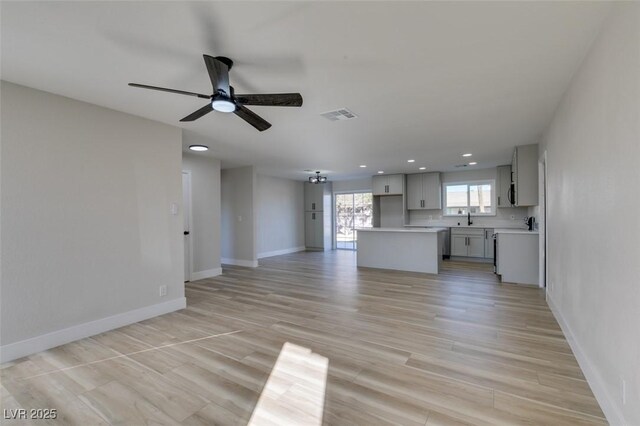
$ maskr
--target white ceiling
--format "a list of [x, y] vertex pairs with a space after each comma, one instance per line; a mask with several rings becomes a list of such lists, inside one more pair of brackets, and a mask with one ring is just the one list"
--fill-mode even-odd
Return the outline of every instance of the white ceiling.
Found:
[[[2, 79], [189, 129], [185, 143], [203, 136], [210, 139], [211, 154], [227, 165], [256, 165], [260, 172], [279, 176], [306, 179], [305, 169], [321, 170], [334, 179], [368, 176], [377, 172], [415, 172], [421, 166], [444, 172], [463, 162], [460, 154], [471, 151], [479, 169], [509, 162], [513, 146], [536, 142], [547, 125], [563, 93], [610, 9], [608, 3], [584, 2], [259, 2], [1, 2], [1, 67]], [[131, 88], [128, 81], [210, 94], [211, 88], [201, 54], [230, 56], [236, 62], [229, 76], [238, 93], [300, 92], [304, 98], [303, 108], [251, 107], [274, 125], [262, 134], [232, 114], [212, 113], [193, 123], [179, 123], [179, 119], [204, 105], [203, 99]], [[331, 122], [319, 114], [345, 106], [360, 116], [356, 120]]]

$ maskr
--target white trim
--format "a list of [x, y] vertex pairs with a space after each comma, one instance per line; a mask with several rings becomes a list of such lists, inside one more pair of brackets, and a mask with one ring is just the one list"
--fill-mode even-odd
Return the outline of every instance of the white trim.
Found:
[[603, 379], [585, 352], [580, 345], [567, 322], [566, 322], [559, 309], [551, 297], [550, 293], [547, 293], [546, 301], [561, 328], [588, 383], [608, 422], [612, 425], [626, 425], [622, 412], [616, 404], [614, 398], [608, 393]]
[[221, 261], [222, 264], [247, 267], [257, 267], [258, 265], [258, 261], [256, 260], [230, 259], [231, 258], [222, 258]]
[[222, 267], [217, 267], [219, 268], [215, 268], [207, 270], [202, 271], [194, 272], [191, 273], [191, 280], [194, 281], [203, 279], [210, 278], [221, 275], [222, 273]]
[[305, 250], [305, 246], [301, 246], [297, 247], [293, 247], [285, 249], [271, 251], [267, 252], [259, 253], [257, 256], [258, 259], [264, 258], [281, 255], [293, 253], [303, 251]]
[[0, 346], [0, 362], [7, 362], [68, 343], [154, 317], [186, 308], [186, 297], [176, 299], [137, 309], [77, 325], [6, 345]]

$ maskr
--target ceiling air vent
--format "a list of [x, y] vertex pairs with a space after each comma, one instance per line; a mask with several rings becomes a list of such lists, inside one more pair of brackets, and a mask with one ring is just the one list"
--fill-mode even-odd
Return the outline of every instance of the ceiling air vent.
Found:
[[454, 166], [457, 168], [467, 167], [467, 164], [459, 164]]
[[357, 115], [348, 109], [346, 108], [342, 108], [337, 110], [327, 112], [320, 114], [322, 116], [331, 121], [348, 120], [357, 118]]

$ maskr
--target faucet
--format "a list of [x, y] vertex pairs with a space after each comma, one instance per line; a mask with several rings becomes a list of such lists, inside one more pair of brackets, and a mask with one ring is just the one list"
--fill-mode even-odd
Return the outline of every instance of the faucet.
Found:
[[471, 219], [471, 215], [469, 211], [468, 213], [468, 226], [470, 226], [474, 223], [473, 222]]

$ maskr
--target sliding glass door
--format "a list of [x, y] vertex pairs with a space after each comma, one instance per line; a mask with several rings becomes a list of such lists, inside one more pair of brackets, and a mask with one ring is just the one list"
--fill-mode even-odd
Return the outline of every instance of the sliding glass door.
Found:
[[357, 228], [368, 228], [372, 227], [372, 218], [373, 200], [372, 193], [369, 192], [365, 193], [340, 193], [335, 195], [335, 223], [336, 249], [357, 250]]

